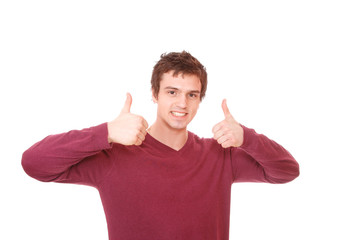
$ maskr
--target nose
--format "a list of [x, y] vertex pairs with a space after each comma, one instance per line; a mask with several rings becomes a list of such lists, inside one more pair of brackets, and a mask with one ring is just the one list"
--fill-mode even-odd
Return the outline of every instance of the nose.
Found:
[[181, 94], [178, 96], [177, 103], [176, 105], [181, 108], [186, 108], [187, 104], [187, 99], [185, 94]]

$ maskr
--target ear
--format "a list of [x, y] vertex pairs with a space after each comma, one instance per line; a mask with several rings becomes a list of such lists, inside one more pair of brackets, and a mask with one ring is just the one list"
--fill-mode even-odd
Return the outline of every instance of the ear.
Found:
[[155, 103], [157, 103], [158, 100], [156, 96], [155, 98], [154, 90], [152, 90], [152, 101]]

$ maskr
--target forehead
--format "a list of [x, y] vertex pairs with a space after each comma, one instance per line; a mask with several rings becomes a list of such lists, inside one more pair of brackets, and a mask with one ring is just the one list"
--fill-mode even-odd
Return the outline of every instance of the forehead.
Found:
[[169, 71], [171, 72], [164, 73], [160, 82], [160, 88], [162, 89], [166, 88], [171, 87], [183, 90], [194, 91], [200, 91], [201, 89], [201, 84], [200, 79], [196, 75], [188, 74], [184, 74], [180, 73], [174, 76], [174, 71]]

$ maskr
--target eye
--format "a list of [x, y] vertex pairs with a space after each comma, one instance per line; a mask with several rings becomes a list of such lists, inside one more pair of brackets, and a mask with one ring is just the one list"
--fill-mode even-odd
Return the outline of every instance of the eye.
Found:
[[171, 90], [167, 92], [169, 93], [167, 94], [174, 95], [175, 95], [175, 91]]
[[189, 97], [192, 98], [197, 98], [199, 96], [197, 94], [193, 93], [189, 93]]

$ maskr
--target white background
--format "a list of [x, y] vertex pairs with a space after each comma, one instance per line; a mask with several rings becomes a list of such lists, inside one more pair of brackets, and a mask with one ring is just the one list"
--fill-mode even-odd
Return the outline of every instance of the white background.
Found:
[[0, 215], [1, 221], [0, 239], [107, 239], [106, 223], [99, 196], [95, 189], [77, 185], [42, 183], [27, 176], [21, 168], [21, 154], [35, 142], [50, 134], [88, 127], [112, 120], [121, 111], [127, 91], [133, 95], [132, 112], [143, 115], [150, 124], [155, 120], [156, 105], [151, 102], [150, 79], [152, 68], [163, 52], [188, 50], [207, 67], [209, 84], [207, 94], [194, 121], [190, 125], [188, 129], [203, 137], [211, 137], [211, 127], [223, 119], [221, 100], [227, 97], [229, 109], [239, 122], [277, 141], [290, 151], [300, 164], [301, 176], [293, 182], [283, 185], [259, 184], [234, 184], [232, 190], [230, 239], [355, 239], [360, 239], [359, 154], [359, 111], [360, 49], [360, 10], [358, 1], [321, 1], [317, 0], [285, 1], [197, 1], [26, 1], [6, 0], [0, 3], [0, 45], [1, 163], [0, 174], [1, 194]]

